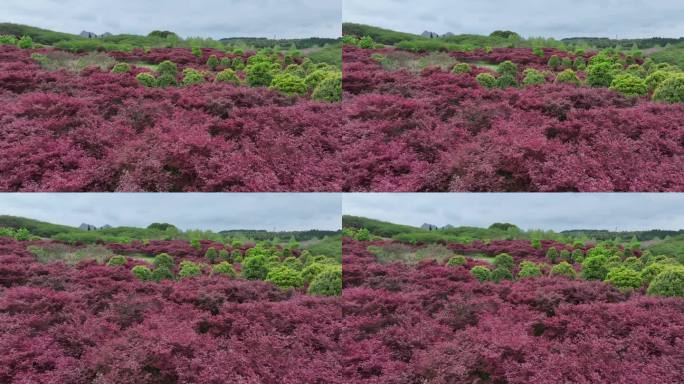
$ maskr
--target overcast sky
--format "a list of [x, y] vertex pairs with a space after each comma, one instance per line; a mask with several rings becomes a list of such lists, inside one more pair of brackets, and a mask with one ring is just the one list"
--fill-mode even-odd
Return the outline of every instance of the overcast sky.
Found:
[[343, 194], [343, 214], [361, 216], [408, 225], [419, 226], [425, 223], [441, 226], [445, 225], [486, 227], [495, 222], [505, 222], [512, 223], [524, 229], [551, 229], [557, 231], [572, 229], [641, 230], [654, 229], [684, 229], [684, 194], [655, 193], [651, 194], [625, 193], [600, 194], [596, 193], [563, 194], [559, 193], [501, 193], [495, 194], [461, 193], [438, 194], [434, 193], [398, 194]]
[[77, 226], [84, 222], [98, 227], [103, 225], [144, 227], [154, 222], [165, 222], [173, 224], [182, 229], [224, 230], [231, 229], [303, 230], [315, 229], [338, 230], [341, 226], [341, 199], [339, 194], [327, 193], [184, 193], [180, 194], [158, 193], [85, 193], [71, 194], [49, 193], [27, 193], [15, 194], [5, 193], [0, 195], [0, 214], [26, 217], [61, 224]]
[[526, 37], [539, 36], [560, 38], [586, 36], [630, 38], [639, 37], [684, 37], [684, 0], [570, 0], [558, 1], [536, 0], [423, 0], [418, 2], [411, 0], [343, 0], [343, 21], [363, 23], [406, 32], [421, 33], [426, 30], [442, 34], [448, 32], [458, 34], [465, 33], [488, 34], [495, 30], [513, 30]]
[[153, 30], [171, 30], [183, 37], [212, 37], [216, 39], [227, 37], [267, 37], [271, 38], [320, 37], [335, 38], [341, 36], [341, 0], [174, 0], [143, 1], [138, 0], [1, 0], [0, 5], [0, 21], [25, 24], [58, 31], [77, 34], [84, 30], [98, 34], [108, 32], [116, 34], [120, 33], [147, 34]]

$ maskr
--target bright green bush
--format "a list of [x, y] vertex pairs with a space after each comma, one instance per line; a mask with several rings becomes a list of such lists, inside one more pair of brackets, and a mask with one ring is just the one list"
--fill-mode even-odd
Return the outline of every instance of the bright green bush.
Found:
[[564, 57], [561, 62], [562, 62], [562, 67], [568, 69], [572, 68], [573, 66], [573, 61], [568, 57]]
[[217, 83], [229, 83], [234, 85], [238, 85], [240, 84], [240, 80], [236, 73], [232, 69], [228, 68], [223, 70], [217, 74], [214, 81]]
[[551, 275], [555, 275], [566, 276], [571, 278], [575, 278], [576, 273], [571, 264], [567, 263], [565, 261], [555, 265], [551, 268]]
[[669, 77], [671, 73], [667, 71], [661, 70], [657, 70], [646, 76], [645, 80], [648, 90], [651, 91], [655, 90], [663, 81]]
[[203, 73], [199, 71], [190, 68], [186, 68], [183, 72], [184, 74], [182, 82], [183, 86], [188, 86], [205, 83], [205, 78]]
[[215, 71], [219, 64], [220, 63], [218, 57], [215, 55], [210, 55], [210, 56], [207, 61], [206, 64], [212, 71]]
[[580, 249], [574, 249], [572, 253], [572, 258], [573, 262], [582, 263], [582, 262], [584, 259], [584, 252]]
[[30, 49], [34, 46], [32, 38], [29, 36], [22, 36], [18, 41], [16, 46], [22, 49]]
[[157, 255], [156, 255], [153, 261], [155, 268], [167, 268], [171, 269], [175, 266], [175, 262], [173, 257], [170, 255], [166, 253], [161, 253]]
[[615, 76], [610, 86], [610, 89], [621, 93], [626, 96], [636, 96], [645, 95], [648, 91], [647, 85], [644, 80], [634, 75], [628, 73]]
[[159, 281], [166, 280], [173, 280], [176, 278], [175, 277], [170, 269], [166, 267], [156, 267], [152, 272], [152, 277], [151, 275], [152, 280], [159, 282]]
[[555, 81], [556, 84], [570, 84], [578, 86], [582, 84], [579, 78], [572, 69], [565, 69], [556, 76]]
[[479, 85], [488, 89], [492, 89], [496, 86], [497, 82], [496, 78], [492, 75], [488, 73], [481, 73], [476, 76], [476, 81], [477, 81]]
[[332, 72], [327, 76], [315, 87], [311, 97], [314, 100], [332, 102], [339, 102], [342, 98], [342, 72]]
[[502, 76], [509, 76], [515, 79], [517, 75], [518, 68], [516, 64], [509, 60], [508, 60], [501, 63], [497, 66], [497, 72]]
[[192, 49], [191, 47], [191, 53], [198, 58], [201, 58], [203, 54], [201, 48], [197, 47], [193, 47]]
[[162, 87], [177, 86], [178, 85], [176, 77], [173, 76], [169, 74], [161, 74], [157, 79], [157, 85], [158, 87]]
[[359, 42], [359, 40], [356, 36], [350, 35], [346, 35], [342, 36], [342, 43], [345, 45], [352, 45], [357, 46]]
[[157, 70], [160, 75], [164, 75], [167, 74], [175, 78], [178, 74], [178, 70], [177, 65], [173, 62], [169, 60], [164, 60], [166, 61], [163, 61], [158, 65]]
[[113, 66], [113, 67], [111, 71], [113, 73], [129, 73], [131, 72], [131, 68], [129, 64], [127, 63], [118, 63]]
[[15, 232], [14, 236], [15, 240], [20, 241], [27, 241], [31, 239], [31, 233], [25, 228], [20, 228]]
[[268, 261], [265, 256], [261, 255], [251, 256], [244, 259], [243, 264], [242, 272], [245, 278], [252, 280], [261, 280], [265, 279], [269, 271], [268, 266]]
[[669, 266], [657, 275], [653, 279], [648, 288], [647, 293], [654, 295], [672, 297], [680, 297], [684, 296], [684, 266], [678, 265], [672, 265], [674, 266]]
[[481, 282], [484, 281], [491, 280], [491, 270], [486, 267], [482, 266], [474, 266], [470, 271], [471, 275]]
[[358, 42], [357, 46], [363, 49], [372, 49], [375, 47], [375, 43], [371, 36], [363, 36]]
[[491, 272], [490, 279], [495, 282], [498, 283], [502, 281], [503, 280], [513, 280], [513, 276], [511, 272], [507, 269], [502, 267], [497, 267]]
[[633, 288], [639, 288], [642, 284], [642, 277], [639, 272], [633, 270], [628, 268], [622, 267], [612, 269], [608, 272], [604, 281], [609, 283], [617, 287], [622, 289]]
[[303, 67], [300, 66], [296, 64], [290, 64], [284, 69], [283, 73], [285, 73], [290, 74], [302, 79], [306, 77], [306, 73]]
[[136, 265], [138, 266], [134, 266], [131, 270], [132, 274], [137, 278], [142, 281], [148, 281], [152, 279], [152, 272], [148, 267], [141, 265]]
[[635, 271], [640, 271], [642, 267], [642, 263], [640, 259], [634, 256], [630, 256], [625, 259], [622, 263], [624, 267], [631, 269]]
[[213, 264], [218, 258], [218, 254], [217, 250], [213, 247], [209, 247], [205, 253], [205, 258], [208, 259], [209, 262]]
[[453, 67], [452, 72], [452, 73], [457, 74], [471, 73], [472, 69], [470, 65], [466, 63], [458, 63]]
[[110, 266], [121, 266], [126, 264], [126, 259], [124, 256], [116, 255], [117, 256], [113, 256], [108, 260], [107, 265]]
[[243, 59], [239, 57], [237, 57], [233, 59], [232, 68], [237, 71], [240, 71], [244, 69], [245, 67], [245, 63]]
[[573, 63], [573, 68], [576, 70], [581, 71], [586, 69], [586, 62], [585, 58], [580, 56], [581, 57], [577, 57]]
[[570, 263], [574, 262], [573, 261], [571, 253], [566, 249], [561, 249], [560, 254], [560, 260], [569, 262]]
[[661, 101], [669, 103], [680, 103], [684, 102], [684, 73], [673, 73], [665, 79], [656, 88], [653, 94], [653, 101]]
[[603, 255], [598, 255], [594, 256], [589, 256], [585, 258], [582, 264], [581, 276], [586, 279], [591, 280], [604, 280], [608, 272], [607, 265], [607, 257]]
[[232, 262], [241, 262], [243, 259], [243, 255], [241, 251], [236, 249], [231, 252], [231, 256]]
[[545, 83], [546, 79], [543, 73], [533, 68], [528, 68], [524, 70], [523, 86], [529, 86], [536, 85]]
[[557, 262], [559, 255], [558, 251], [556, 248], [552, 247], [547, 250], [546, 256], [550, 263], [554, 264]]
[[289, 95], [301, 95], [307, 92], [307, 88], [304, 79], [301, 78], [289, 73], [281, 73], [274, 76], [270, 86], [271, 89], [274, 89]]
[[240, 56], [244, 55], [244, 50], [240, 48], [236, 48], [231, 52], [235, 55]]
[[365, 228], [361, 228], [355, 232], [354, 235], [354, 239], [358, 241], [370, 241], [372, 236], [369, 230]]
[[236, 273], [233, 267], [229, 262], [225, 261], [219, 263], [212, 266], [212, 273], [215, 274], [231, 277], [235, 277]]
[[224, 67], [222, 68], [227, 69], [231, 67], [232, 65], [232, 61], [231, 59], [227, 57], [222, 57], [219, 62], [219, 66]]
[[305, 79], [305, 83], [307, 87], [307, 89], [311, 90], [315, 88], [319, 83], [329, 75], [329, 72], [324, 70], [314, 70], [316, 71], [312, 71], [309, 75], [307, 75]]
[[180, 264], [180, 268], [178, 273], [180, 278], [182, 279], [201, 275], [202, 271], [201, 270], [201, 266], [198, 264], [187, 260], [183, 260]]
[[460, 266], [464, 265], [468, 262], [467, 261], [465, 257], [461, 255], [455, 255], [448, 260], [446, 264], [448, 266]]
[[517, 275], [519, 279], [541, 276], [541, 269], [539, 265], [535, 263], [528, 261], [522, 261], [520, 264], [520, 269]]
[[641, 66], [637, 64], [633, 64], [629, 66], [628, 66], [626, 70], [626, 72], [632, 75], [636, 76], [640, 78], [645, 78], [646, 76], [646, 70]]
[[320, 273], [327, 267], [324, 264], [316, 262], [313, 262], [302, 269], [301, 275], [305, 283], [309, 283]]
[[595, 87], [609, 87], [613, 80], [615, 71], [612, 64], [609, 62], [602, 62], [590, 65], [587, 69], [587, 77], [586, 81], [588, 86]]
[[662, 263], [654, 263], [648, 265], [642, 269], [640, 273], [643, 284], [648, 286], [656, 276], [665, 270], [669, 265]]
[[534, 55], [535, 55], [542, 58], [546, 55], [541, 47], [534, 47], [532, 50]]
[[516, 78], [507, 74], [501, 76], [497, 78], [496, 82], [496, 86], [499, 88], [503, 89], [511, 87], [517, 87], [518, 85]]
[[299, 271], [293, 269], [286, 266], [276, 266], [269, 271], [265, 279], [265, 280], [270, 282], [279, 287], [284, 289], [291, 288], [296, 288], [300, 287], [305, 283]]
[[139, 73], [136, 77], [138, 83], [146, 87], [156, 87], [157, 85], [157, 80], [153, 75], [149, 73], [143, 72], [144, 73]]
[[270, 62], [257, 62], [257, 63], [250, 65], [246, 67], [246, 79], [247, 83], [251, 86], [270, 86], [272, 82], [275, 75], [279, 69], [277, 65]]
[[496, 268], [503, 268], [510, 271], [514, 268], [515, 264], [513, 257], [506, 253], [502, 253], [497, 255], [494, 259], [493, 264]]
[[552, 55], [549, 60], [548, 62], [548, 66], [557, 71], [560, 67], [561, 65], [561, 61], [560, 57], [556, 55]]
[[541, 241], [540, 239], [532, 239], [531, 242], [531, 246], [535, 249], [541, 249], [542, 246]]
[[0, 45], [17, 45], [17, 40], [15, 36], [11, 35], [0, 35]]
[[309, 286], [307, 291], [309, 295], [332, 296], [337, 296], [341, 294], [342, 290], [342, 270], [341, 266], [328, 266], [321, 272], [314, 277]]
[[225, 249], [220, 249], [218, 255], [220, 260], [222, 260], [232, 262], [233, 260], [230, 253]]

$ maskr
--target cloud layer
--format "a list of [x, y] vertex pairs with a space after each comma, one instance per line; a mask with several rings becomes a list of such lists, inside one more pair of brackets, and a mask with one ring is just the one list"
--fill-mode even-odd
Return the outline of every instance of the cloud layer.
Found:
[[341, 228], [341, 195], [330, 193], [185, 193], [180, 194], [162, 193], [83, 193], [73, 194], [51, 193], [29, 193], [11, 194], [0, 194], [0, 215], [22, 216], [55, 223], [77, 226], [83, 222], [98, 226], [108, 224], [114, 226], [146, 226], [153, 222], [169, 222], [183, 229], [223, 230], [230, 229], [299, 230], [317, 229], [334, 230]]
[[153, 30], [171, 30], [184, 37], [211, 37], [215, 38], [252, 36], [273, 38], [320, 37], [338, 38], [341, 33], [341, 0], [290, 0], [286, 1], [270, 0], [199, 0], [195, 1], [175, 0], [154, 1], [122, 0], [115, 1], [99, 0], [3, 0], [0, 6], [0, 21], [31, 25], [54, 30], [76, 34], [84, 30], [98, 34], [106, 32], [115, 33], [146, 34]]
[[448, 32], [486, 34], [498, 29], [513, 30], [524, 36], [539, 36], [560, 38], [586, 36], [630, 38], [643, 37], [684, 37], [684, 3], [679, 0], [604, 0], [600, 1], [586, 0], [571, 0], [551, 2], [544, 0], [425, 0], [418, 2], [407, 0], [343, 0], [343, 21], [364, 23], [406, 32], [419, 33], [425, 30], [441, 33]]
[[344, 194], [342, 210], [344, 214], [362, 216], [398, 223], [419, 226], [425, 222], [441, 226], [447, 225], [487, 227], [495, 222], [509, 222], [525, 229], [551, 229], [556, 231], [574, 229], [636, 230], [657, 229], [684, 229], [684, 194], [598, 193], [492, 193], [488, 194], [470, 193], [396, 194]]

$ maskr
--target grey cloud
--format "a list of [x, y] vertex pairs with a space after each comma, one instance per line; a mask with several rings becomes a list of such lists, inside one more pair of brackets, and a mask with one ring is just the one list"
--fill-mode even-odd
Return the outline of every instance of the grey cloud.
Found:
[[555, 230], [582, 229], [632, 230], [647, 229], [684, 229], [684, 194], [642, 194], [638, 193], [616, 194], [598, 194], [594, 193], [572, 194], [507, 193], [501, 194], [456, 193], [444, 194], [431, 193], [427, 194], [344, 194], [342, 213], [368, 217], [416, 226], [426, 222], [442, 226], [448, 224], [486, 227], [495, 222], [510, 222], [526, 229], [551, 229]]
[[424, 0], [418, 3], [408, 0], [343, 0], [343, 20], [374, 25], [407, 32], [419, 33], [426, 29], [439, 33], [449, 32], [487, 34], [498, 29], [509, 29], [526, 36], [539, 36], [561, 38], [577, 36], [593, 36], [626, 38], [643, 37], [684, 37], [684, 3], [678, 0], [655, 0], [651, 1], [627, 0], [586, 1], [582, 0], [555, 2], [551, 3], [546, 0], [489, 0], [485, 1], [471, 0]]
[[335, 38], [341, 35], [341, 0], [290, 0], [286, 2], [275, 0], [199, 0], [191, 2], [183, 0], [165, 0], [162, 6], [160, 2], [124, 0], [115, 1], [97, 0], [66, 0], [62, 1], [44, 0], [4, 0], [0, 6], [1, 21], [25, 24], [71, 33], [79, 33], [82, 29], [97, 33], [123, 33], [146, 34], [153, 30], [171, 30], [185, 37], [208, 37], [219, 38], [235, 36], [250, 36], [287, 38], [319, 36]]
[[178, 194], [158, 193], [118, 193], [114, 194], [94, 193], [65, 194], [59, 193], [23, 194], [0, 194], [0, 214], [22, 216], [50, 222], [76, 226], [83, 222], [99, 226], [107, 224], [114, 226], [146, 226], [153, 222], [168, 222], [184, 229], [202, 229], [209, 230], [238, 229], [301, 230], [314, 229], [335, 230], [341, 227], [341, 195], [331, 193], [219, 193], [211, 194], [189, 193]]

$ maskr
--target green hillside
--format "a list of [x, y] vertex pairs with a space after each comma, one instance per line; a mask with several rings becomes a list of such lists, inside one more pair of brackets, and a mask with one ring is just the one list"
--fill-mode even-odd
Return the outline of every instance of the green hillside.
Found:
[[13, 35], [17, 37], [26, 36], [30, 36], [36, 44], [37, 43], [47, 45], [53, 45], [60, 41], [66, 41], [83, 40], [85, 39], [77, 35], [53, 31], [25, 25], [9, 23], [0, 23], [0, 35]]

